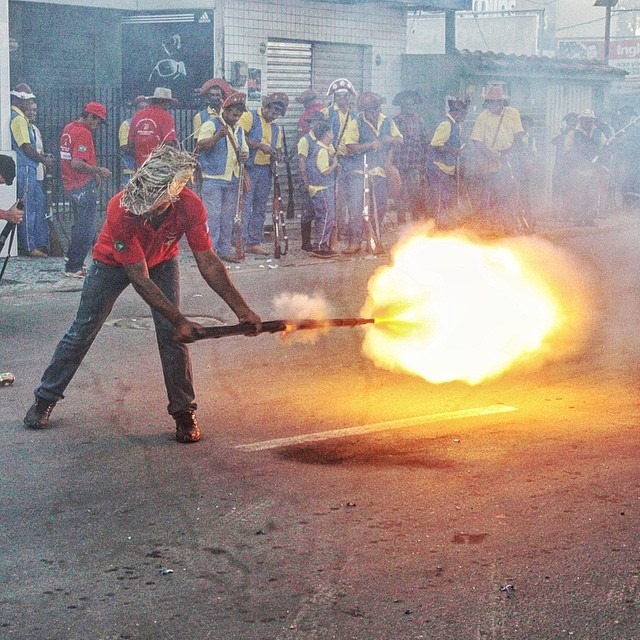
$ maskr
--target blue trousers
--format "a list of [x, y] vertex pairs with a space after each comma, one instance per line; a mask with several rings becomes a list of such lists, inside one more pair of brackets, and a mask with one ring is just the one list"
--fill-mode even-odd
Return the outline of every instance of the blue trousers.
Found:
[[38, 248], [49, 248], [49, 228], [45, 217], [46, 199], [42, 187], [42, 183], [37, 181], [35, 167], [25, 166], [19, 166], [17, 172], [17, 197], [22, 200], [25, 206], [23, 220], [18, 226], [18, 240], [20, 253], [29, 253]]
[[251, 182], [251, 187], [244, 197], [243, 220], [243, 230], [244, 242], [247, 247], [259, 245], [264, 241], [264, 226], [268, 201], [271, 189], [273, 177], [271, 165], [254, 165], [248, 169]]
[[[66, 389], [107, 318], [116, 300], [130, 283], [124, 268], [109, 266], [94, 260], [91, 264], [85, 278], [79, 307], [74, 322], [57, 346], [39, 385], [35, 390], [36, 397], [55, 402], [63, 398]], [[156, 336], [169, 403], [168, 410], [170, 414], [196, 409], [191, 363], [187, 347], [173, 339], [173, 325], [163, 316], [152, 309]], [[179, 270], [177, 257], [150, 268], [149, 276], [171, 302], [177, 306], [179, 302]]]
[[85, 259], [93, 244], [96, 231], [96, 214], [97, 210], [96, 199], [96, 185], [94, 180], [90, 180], [87, 184], [80, 188], [66, 193], [70, 201], [73, 214], [73, 222], [67, 258], [66, 272], [76, 272], [83, 268]]
[[[349, 228], [349, 244], [358, 244], [362, 242], [364, 229], [362, 212], [364, 207], [364, 179], [362, 174], [351, 172], [349, 176], [348, 186]], [[372, 225], [377, 222], [381, 233], [388, 200], [388, 183], [386, 177], [378, 176], [370, 176], [369, 191], [369, 214]]]
[[335, 194], [333, 188], [328, 188], [319, 192], [311, 198], [314, 211], [314, 216], [315, 230], [313, 246], [313, 250], [329, 250], [332, 230], [334, 224], [335, 212]]
[[204, 178], [202, 183], [201, 196], [206, 208], [209, 230], [214, 249], [219, 256], [230, 256], [233, 252], [232, 238], [239, 184], [236, 178], [231, 181]]

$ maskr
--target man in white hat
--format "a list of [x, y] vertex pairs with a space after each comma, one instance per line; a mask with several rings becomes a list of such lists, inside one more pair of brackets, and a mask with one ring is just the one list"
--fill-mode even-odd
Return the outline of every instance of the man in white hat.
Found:
[[567, 157], [568, 174], [566, 200], [566, 209], [570, 221], [582, 226], [594, 226], [597, 212], [599, 190], [605, 190], [607, 185], [603, 182], [607, 173], [602, 164], [597, 162], [603, 148], [606, 144], [607, 138], [596, 126], [596, 115], [591, 109], [585, 109], [579, 114], [577, 127], [568, 133], [565, 139], [564, 146]]
[[357, 160], [351, 159], [345, 143], [345, 136], [348, 126], [358, 115], [353, 106], [357, 93], [352, 83], [346, 78], [338, 78], [331, 83], [327, 91], [327, 95], [331, 100], [330, 106], [321, 111], [331, 125], [333, 133], [333, 145], [336, 150], [339, 167], [336, 180], [336, 196], [335, 219], [338, 229], [338, 237], [346, 239], [348, 235], [349, 216], [361, 216], [362, 210], [352, 212], [348, 211], [348, 185], [350, 173], [356, 168]]
[[484, 97], [484, 110], [478, 115], [469, 140], [474, 161], [465, 167], [470, 182], [471, 192], [478, 211], [484, 218], [496, 220], [504, 224], [513, 213], [517, 192], [517, 185], [509, 163], [509, 152], [520, 144], [524, 134], [519, 111], [505, 103], [509, 98], [502, 86], [494, 85], [489, 88]]
[[177, 104], [177, 100], [172, 97], [171, 89], [157, 86], [152, 96], [147, 96], [149, 106], [137, 112], [132, 119], [129, 132], [129, 144], [134, 155], [136, 168], [139, 168], [154, 149], [162, 144], [177, 146], [178, 143], [174, 119], [168, 110]]
[[200, 326], [183, 315], [179, 308], [179, 241], [185, 236], [200, 272], [207, 285], [223, 299], [240, 321], [259, 327], [261, 318], [252, 311], [231, 281], [223, 264], [212, 250], [205, 207], [197, 195], [186, 187], [196, 166], [195, 156], [164, 145], [155, 149], [124, 190], [113, 197], [108, 205], [106, 221], [94, 247], [93, 260], [88, 272], [74, 323], [58, 345], [35, 393], [35, 401], [24, 418], [25, 427], [36, 430], [48, 427], [51, 412], [64, 393], [119, 296], [130, 284], [151, 308], [168, 399], [168, 411], [175, 421], [175, 438], [178, 443], [195, 443], [201, 438], [195, 413], [196, 406], [190, 357], [185, 343], [194, 341]]
[[[129, 144], [129, 134], [133, 115], [123, 121], [120, 125], [118, 132], [118, 136], [121, 164], [121, 187], [124, 188], [131, 178], [135, 171], [135, 159]], [[134, 114], [149, 106], [149, 102], [146, 96], [138, 95], [128, 104], [132, 108]]]
[[26, 113], [35, 97], [28, 84], [20, 83], [10, 92], [11, 104], [11, 122], [10, 126], [12, 149], [16, 152], [17, 166], [17, 195], [24, 205], [24, 217], [18, 228], [18, 245], [21, 253], [33, 257], [46, 257], [49, 239], [47, 225], [39, 210], [37, 171], [40, 162], [48, 168], [53, 167], [53, 157], [37, 151], [35, 138]]

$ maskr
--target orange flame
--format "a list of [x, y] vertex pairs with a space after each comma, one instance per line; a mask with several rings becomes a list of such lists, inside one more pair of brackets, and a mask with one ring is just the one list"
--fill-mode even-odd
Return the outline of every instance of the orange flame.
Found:
[[550, 359], [566, 357], [578, 349], [587, 333], [586, 290], [581, 275], [584, 270], [564, 253], [546, 241], [532, 238], [514, 238], [488, 242], [463, 233], [437, 234], [424, 230], [405, 238], [394, 250], [392, 263], [377, 270], [368, 283], [369, 295], [360, 315], [375, 318], [377, 323], [367, 326], [362, 350], [379, 367], [412, 373], [436, 384], [457, 380], [473, 384], [498, 376], [517, 363], [542, 363]]

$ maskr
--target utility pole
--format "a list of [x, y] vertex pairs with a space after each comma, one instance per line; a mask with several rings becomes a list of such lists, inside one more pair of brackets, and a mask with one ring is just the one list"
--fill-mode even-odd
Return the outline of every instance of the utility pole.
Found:
[[604, 44], [604, 60], [605, 64], [609, 64], [610, 36], [611, 22], [612, 12], [612, 8], [618, 4], [618, 0], [596, 0], [593, 6], [606, 7], [605, 27]]

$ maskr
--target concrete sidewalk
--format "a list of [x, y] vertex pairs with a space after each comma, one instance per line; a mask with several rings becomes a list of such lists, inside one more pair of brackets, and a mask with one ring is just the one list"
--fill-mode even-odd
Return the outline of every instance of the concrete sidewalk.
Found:
[[[81, 291], [83, 279], [68, 278], [64, 276], [64, 257], [34, 258], [18, 256], [9, 258], [6, 270], [0, 284], [0, 298], [41, 293], [66, 292]], [[232, 273], [242, 271], [265, 269], [277, 269], [310, 264], [327, 261], [315, 257], [301, 250], [300, 227], [299, 220], [287, 222], [287, 232], [289, 240], [289, 249], [286, 255], [279, 259], [250, 255], [240, 264], [230, 264], [226, 267]], [[584, 227], [568, 226], [556, 218], [551, 217], [537, 218], [536, 223], [536, 235], [552, 240], [564, 237], [596, 232], [628, 225], [634, 226], [640, 223], [640, 217], [621, 212], [597, 219], [595, 227]], [[385, 231], [383, 242], [385, 247], [390, 248], [407, 228], [391, 225]], [[195, 268], [195, 261], [185, 242], [181, 247], [180, 260], [185, 267], [184, 272]], [[334, 259], [349, 260], [367, 258], [376, 259], [364, 253], [356, 257], [338, 256]], [[271, 240], [267, 233], [263, 247], [270, 247]], [[0, 269], [4, 261], [4, 257], [0, 263]]]

